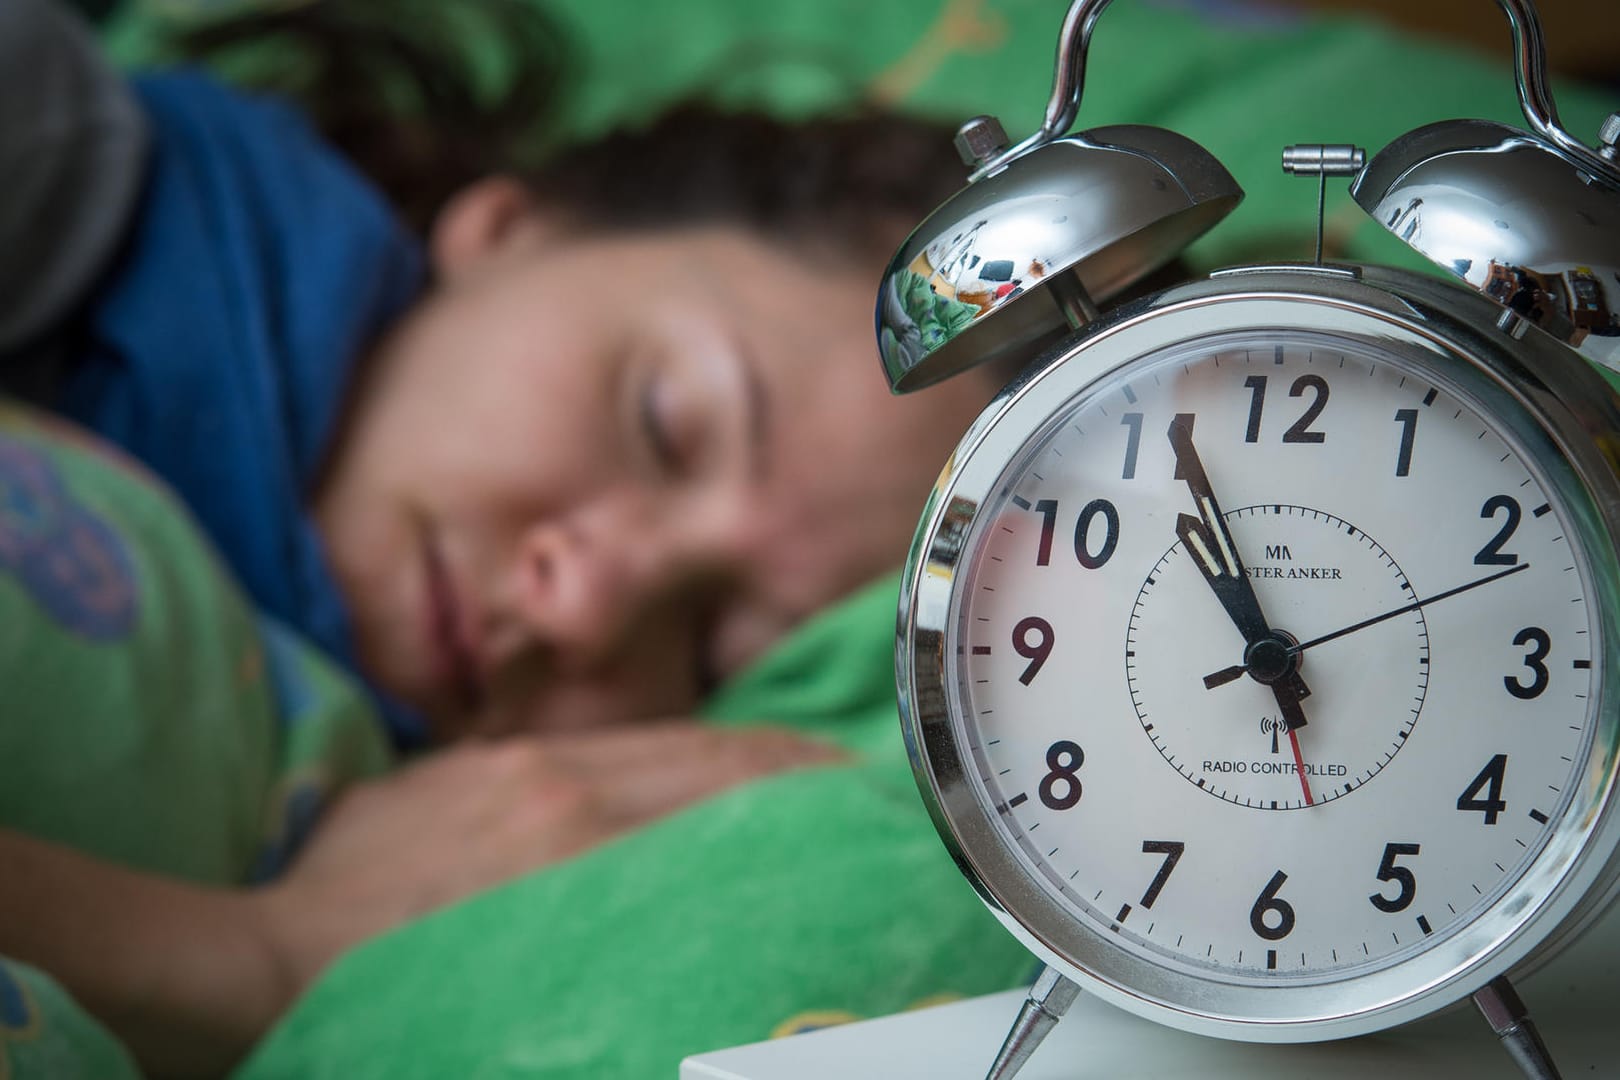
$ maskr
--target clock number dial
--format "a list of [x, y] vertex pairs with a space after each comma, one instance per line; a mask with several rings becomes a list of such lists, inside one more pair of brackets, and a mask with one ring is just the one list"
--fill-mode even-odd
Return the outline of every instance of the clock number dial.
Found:
[[1058, 507], [1058, 501], [1054, 499], [1041, 499], [1034, 503], [1033, 509], [1042, 516], [1041, 530], [1037, 546], [1036, 565], [1041, 566], [1049, 565], [1051, 549]]
[[1185, 850], [1185, 843], [1180, 841], [1157, 841], [1150, 840], [1142, 842], [1142, 852], [1146, 854], [1162, 854], [1164, 859], [1155, 875], [1139, 901], [1141, 907], [1150, 910], [1169, 879]]
[[1128, 430], [1124, 462], [1121, 479], [1128, 480], [1135, 478], [1136, 468], [1143, 422], [1143, 414], [1139, 412], [1127, 412], [1121, 417], [1121, 422]]
[[1405, 408], [1395, 411], [1394, 420], [1401, 425], [1400, 441], [1396, 460], [1395, 477], [1409, 477], [1418, 415], [1417, 409]]
[[1290, 388], [1289, 395], [1293, 397], [1302, 397], [1307, 390], [1314, 392], [1314, 397], [1304, 413], [1284, 434], [1283, 443], [1321, 443], [1325, 441], [1325, 433], [1310, 430], [1310, 426], [1320, 415], [1325, 408], [1329, 397], [1329, 388], [1325, 379], [1316, 374], [1306, 374], [1299, 377]]
[[1520, 524], [1521, 510], [1517, 501], [1508, 495], [1495, 495], [1486, 500], [1479, 515], [1484, 519], [1494, 519], [1498, 510], [1506, 510], [1506, 520], [1494, 538], [1474, 556], [1475, 565], [1497, 565], [1510, 566], [1518, 563], [1518, 555], [1501, 552], [1501, 548], [1514, 534]]
[[1046, 763], [1050, 771], [1042, 779], [1038, 788], [1040, 800], [1047, 808], [1059, 811], [1072, 809], [1082, 798], [1082, 785], [1076, 774], [1084, 762], [1085, 755], [1080, 745], [1068, 740], [1058, 740], [1049, 747], [1046, 754]]
[[1509, 693], [1516, 698], [1526, 700], [1537, 698], [1544, 692], [1550, 681], [1550, 672], [1543, 662], [1549, 654], [1551, 647], [1550, 637], [1546, 630], [1532, 626], [1520, 630], [1513, 639], [1514, 646], [1532, 645], [1531, 651], [1524, 657], [1523, 663], [1532, 673], [1532, 681], [1527, 685], [1516, 675], [1505, 676], [1503, 682]]
[[1251, 391], [1251, 397], [1246, 426], [1244, 441], [1251, 444], [1258, 443], [1265, 390], [1268, 381], [1266, 376], [1251, 375], [1244, 380], [1244, 386]]
[[1368, 897], [1373, 906], [1383, 912], [1392, 914], [1403, 911], [1409, 907], [1415, 898], [1417, 886], [1415, 876], [1410, 868], [1396, 865], [1395, 858], [1420, 854], [1420, 845], [1415, 843], [1392, 843], [1386, 843], [1376, 877], [1381, 882], [1396, 881], [1398, 889], [1397, 896], [1390, 898], [1377, 891]]
[[[1099, 498], [1091, 501], [1083, 509], [1078, 518], [1074, 535], [1074, 549], [1077, 560], [1086, 569], [1097, 569], [1105, 565], [1115, 552], [1119, 540], [1120, 522], [1117, 510], [1109, 500]], [[1106, 524], [1102, 544], [1094, 555], [1090, 550], [1090, 538], [1094, 519], [1100, 515]]]
[[[1592, 715], [1604, 652], [1589, 555], [1561, 480], [1526, 449], [1534, 430], [1495, 420], [1460, 381], [1373, 345], [1320, 333], [1274, 347], [1280, 331], [1188, 344], [1184, 338], [1079, 385], [1059, 382], [1045, 407], [1017, 415], [1015, 438], [991, 427], [982, 446], [1008, 449], [978, 464], [965, 497], [980, 506], [949, 564], [918, 572], [915, 585], [948, 628], [944, 692], [965, 782], [995, 817], [994, 835], [1038, 889], [1102, 947], [1199, 978], [1315, 987], [1401, 967], [1461, 933], [1512, 891], [1560, 828], [1597, 731]], [[1507, 798], [1507, 760], [1513, 759], [1515, 797]]]
[[[1087, 503], [1078, 516], [1073, 538], [1074, 553], [1080, 565], [1088, 569], [1098, 569], [1105, 565], [1113, 555], [1119, 542], [1120, 518], [1116, 507], [1107, 499], [1097, 498]], [[1050, 565], [1051, 550], [1060, 501], [1053, 499], [1042, 499], [1035, 502], [1031, 508], [1042, 517], [1040, 536], [1037, 543], [1036, 566]], [[1092, 550], [1092, 523], [1100, 516], [1104, 520], [1101, 544], [1094, 553]]]
[[[1311, 430], [1311, 426], [1320, 416], [1326, 406], [1330, 391], [1325, 379], [1313, 373], [1307, 373], [1296, 378], [1289, 390], [1289, 397], [1302, 397], [1309, 391], [1312, 397], [1304, 412], [1284, 433], [1282, 442], [1312, 444], [1325, 442], [1325, 433]], [[1244, 439], [1246, 443], [1258, 443], [1268, 377], [1259, 375], [1250, 375], [1244, 381], [1244, 387], [1250, 390], [1251, 394]]]
[[[1278, 941], [1288, 936], [1294, 930], [1296, 919], [1294, 908], [1288, 902], [1277, 895], [1288, 876], [1283, 871], [1277, 870], [1250, 910], [1250, 926], [1257, 935], [1268, 941]], [[1275, 925], [1269, 924], [1266, 920], [1267, 913], [1276, 915]]]
[[[1508, 755], [1498, 753], [1493, 756], [1486, 765], [1459, 797], [1456, 804], [1457, 810], [1484, 812], [1484, 825], [1495, 825], [1501, 812], [1506, 810], [1507, 804], [1501, 797]], [[1483, 789], [1484, 799], [1478, 797]]]
[[[1019, 676], [1019, 681], [1028, 686], [1045, 663], [1052, 650], [1054, 638], [1053, 629], [1048, 621], [1037, 616], [1030, 616], [1022, 619], [1015, 626], [1012, 635], [1012, 643], [1015, 653], [1031, 661]], [[1035, 640], [1029, 640], [1033, 632]]]

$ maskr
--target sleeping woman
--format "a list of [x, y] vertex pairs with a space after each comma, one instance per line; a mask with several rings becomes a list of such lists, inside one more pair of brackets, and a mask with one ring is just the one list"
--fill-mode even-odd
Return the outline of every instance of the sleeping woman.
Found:
[[[368, 141], [351, 160], [294, 107], [184, 70], [125, 79], [104, 65], [88, 32], [51, 0], [10, 0], [0, 17], [0, 381], [14, 394], [120, 448], [180, 499], [265, 622], [256, 662], [270, 665], [289, 638], [363, 680], [390, 744], [407, 750], [463, 742], [333, 799], [338, 783], [380, 769], [381, 752], [306, 787], [274, 856], [181, 871], [127, 848], [74, 843], [74, 828], [30, 828], [19, 794], [0, 804], [0, 953], [51, 972], [157, 1070], [207, 1071], [235, 1059], [331, 958], [357, 941], [480, 888], [575, 853], [747, 778], [838, 758], [831, 748], [779, 729], [717, 729], [687, 719], [714, 688], [758, 659], [784, 632], [897, 563], [937, 463], [993, 389], [987, 378], [957, 380], [915, 398], [891, 399], [877, 373], [870, 330], [872, 286], [898, 240], [961, 179], [946, 131], [884, 114], [790, 124], [693, 108], [567, 153], [522, 177], [483, 160], [451, 161], [378, 149], [381, 126], [356, 125]], [[10, 407], [16, 465], [93, 473], [78, 436]], [[359, 6], [317, 2], [260, 21], [255, 31], [336, 32]], [[211, 643], [172, 639], [140, 662], [151, 687], [204, 663]], [[311, 679], [341, 688], [345, 678], [314, 658]], [[27, 703], [36, 714], [73, 711], [40, 692]], [[87, 560], [90, 575], [121, 566], [116, 554]], [[404, 132], [433, 146], [430, 116]], [[415, 177], [400, 162], [432, 161], [435, 175]], [[372, 159], [394, 202], [361, 169]]]

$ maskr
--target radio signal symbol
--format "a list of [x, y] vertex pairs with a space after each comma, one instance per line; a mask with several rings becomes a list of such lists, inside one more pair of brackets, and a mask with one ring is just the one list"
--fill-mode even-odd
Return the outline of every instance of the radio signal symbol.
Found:
[[1286, 721], [1280, 717], [1268, 717], [1262, 717], [1259, 724], [1262, 735], [1270, 734], [1271, 740], [1271, 754], [1279, 754], [1279, 746], [1278, 735], [1289, 730]]

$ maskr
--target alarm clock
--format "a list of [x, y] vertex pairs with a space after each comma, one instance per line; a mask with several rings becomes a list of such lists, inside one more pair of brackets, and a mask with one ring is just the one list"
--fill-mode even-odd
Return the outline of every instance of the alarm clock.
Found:
[[1078, 112], [1090, 31], [1108, 0], [1076, 0], [1062, 28], [1054, 93], [1041, 131], [1013, 147], [989, 117], [968, 122], [958, 136], [971, 181], [913, 234], [887, 269], [876, 304], [879, 348], [890, 386], [902, 393], [987, 362], [1016, 373], [963, 437], [931, 492], [907, 562], [898, 622], [897, 675], [902, 726], [919, 788], [945, 845], [989, 908], [1045, 965], [989, 1074], [1012, 1076], [1080, 989], [1175, 1028], [1233, 1039], [1279, 1042], [1337, 1039], [1397, 1025], [1471, 997], [1528, 1076], [1557, 1073], [1509, 979], [1564, 947], [1606, 909], [1620, 880], [1615, 785], [1620, 736], [1620, 403], [1592, 363], [1620, 366], [1620, 114], [1593, 150], [1562, 130], [1544, 80], [1540, 29], [1529, 0], [1500, 0], [1514, 35], [1520, 101], [1531, 130], [1456, 120], [1413, 131], [1371, 158], [1348, 146], [1291, 146], [1284, 168], [1319, 179], [1343, 174], [1366, 212], [1459, 280], [1352, 264], [1282, 264], [1233, 268], [1126, 303], [1112, 299], [1218, 223], [1242, 196], [1228, 172], [1195, 142], [1161, 129], [1122, 125], [1066, 135]]

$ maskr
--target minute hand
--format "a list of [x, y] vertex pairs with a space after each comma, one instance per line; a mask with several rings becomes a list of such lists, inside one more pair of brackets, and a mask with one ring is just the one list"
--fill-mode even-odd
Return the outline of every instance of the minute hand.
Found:
[[[1523, 563], [1385, 612], [1293, 646], [1288, 650], [1295, 654], [1395, 617], [1417, 610], [1423, 607], [1529, 569], [1531, 564]], [[1212, 688], [1237, 679], [1246, 671], [1246, 666], [1239, 665], [1222, 669], [1204, 678], [1205, 687]]]
[[[1175, 479], [1186, 481], [1200, 516], [1178, 515], [1177, 533], [1221, 605], [1244, 638], [1247, 647], [1276, 636], [1268, 624], [1223, 515], [1205, 469], [1192, 440], [1193, 414], [1176, 414], [1167, 432], [1176, 460]], [[1284, 709], [1290, 731], [1306, 722], [1296, 704], [1311, 694], [1298, 670], [1288, 670], [1279, 680], [1267, 679]]]

